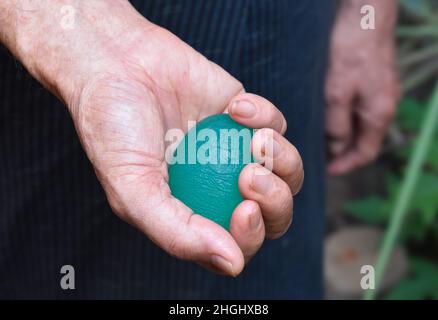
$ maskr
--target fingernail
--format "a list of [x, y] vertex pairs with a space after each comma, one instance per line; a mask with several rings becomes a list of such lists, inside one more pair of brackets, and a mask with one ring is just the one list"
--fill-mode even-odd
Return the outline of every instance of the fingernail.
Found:
[[230, 275], [233, 275], [233, 268], [231, 263], [222, 257], [218, 255], [212, 255], [211, 258], [211, 263], [217, 268], [225, 272]]
[[255, 191], [261, 194], [265, 194], [269, 192], [269, 191], [272, 187], [273, 183], [270, 173], [267, 169], [256, 168], [254, 171], [253, 176], [252, 186]]
[[261, 220], [261, 216], [256, 210], [252, 210], [254, 211], [249, 215], [249, 224], [251, 229], [254, 230], [258, 229], [258, 228], [260, 224], [262, 219]]
[[256, 106], [251, 103], [247, 101], [241, 100], [243, 101], [235, 101], [232, 106], [231, 109], [231, 113], [238, 116], [242, 117], [249, 118], [255, 115], [256, 111]]

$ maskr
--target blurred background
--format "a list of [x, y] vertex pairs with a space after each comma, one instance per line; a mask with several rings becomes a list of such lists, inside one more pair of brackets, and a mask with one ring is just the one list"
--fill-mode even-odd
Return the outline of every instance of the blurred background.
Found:
[[[347, 176], [329, 178], [327, 185], [327, 225], [325, 267], [326, 297], [330, 299], [364, 298], [364, 291], [360, 286], [361, 275], [359, 271], [364, 264], [376, 265], [378, 259], [387, 261], [386, 270], [382, 275], [378, 291], [374, 293], [376, 299], [438, 299], [438, 129], [427, 119], [438, 101], [432, 102], [438, 80], [438, 0], [400, 0], [400, 13], [397, 31], [398, 62], [403, 89], [403, 93], [396, 119], [389, 132], [383, 149], [378, 159], [374, 164]], [[381, 251], [382, 245], [392, 249], [386, 253]], [[427, 133], [432, 134], [429, 144], [425, 143]], [[426, 156], [421, 162], [421, 152]], [[394, 246], [389, 245], [394, 238]], [[403, 200], [408, 200], [404, 207]]]

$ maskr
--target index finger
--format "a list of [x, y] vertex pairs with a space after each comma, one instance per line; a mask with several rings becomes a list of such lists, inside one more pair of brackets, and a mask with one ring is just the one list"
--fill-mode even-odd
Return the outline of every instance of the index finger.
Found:
[[241, 124], [254, 129], [266, 128], [270, 128], [282, 134], [283, 135], [287, 128], [287, 123], [281, 111], [277, 108], [268, 100], [258, 95], [247, 93], [243, 93], [234, 97], [230, 102], [227, 108], [230, 117]]

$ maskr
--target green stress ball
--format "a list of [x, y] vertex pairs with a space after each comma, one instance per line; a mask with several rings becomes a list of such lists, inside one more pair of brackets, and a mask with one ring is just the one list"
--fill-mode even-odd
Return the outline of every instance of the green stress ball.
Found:
[[172, 194], [195, 212], [217, 223], [228, 230], [232, 214], [235, 208], [243, 199], [238, 189], [238, 181], [239, 175], [244, 166], [253, 161], [251, 153], [251, 146], [252, 130], [233, 121], [227, 113], [208, 117], [189, 130], [176, 149], [169, 167], [169, 183]]

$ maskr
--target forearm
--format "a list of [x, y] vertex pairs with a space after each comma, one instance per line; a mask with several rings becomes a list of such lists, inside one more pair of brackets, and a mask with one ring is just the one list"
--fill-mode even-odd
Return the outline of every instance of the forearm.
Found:
[[82, 86], [85, 75], [99, 68], [104, 57], [97, 53], [103, 51], [96, 48], [96, 33], [101, 39], [98, 44], [114, 42], [118, 33], [124, 33], [125, 29], [132, 28], [133, 31], [141, 18], [133, 9], [127, 0], [117, 0], [109, 2], [102, 0], [91, 0], [87, 1], [75, 0], [42, 0], [38, 1], [26, 0], [1, 0], [0, 5], [0, 40], [27, 69], [38, 80], [50, 90], [64, 100], [68, 99], [77, 90]]

